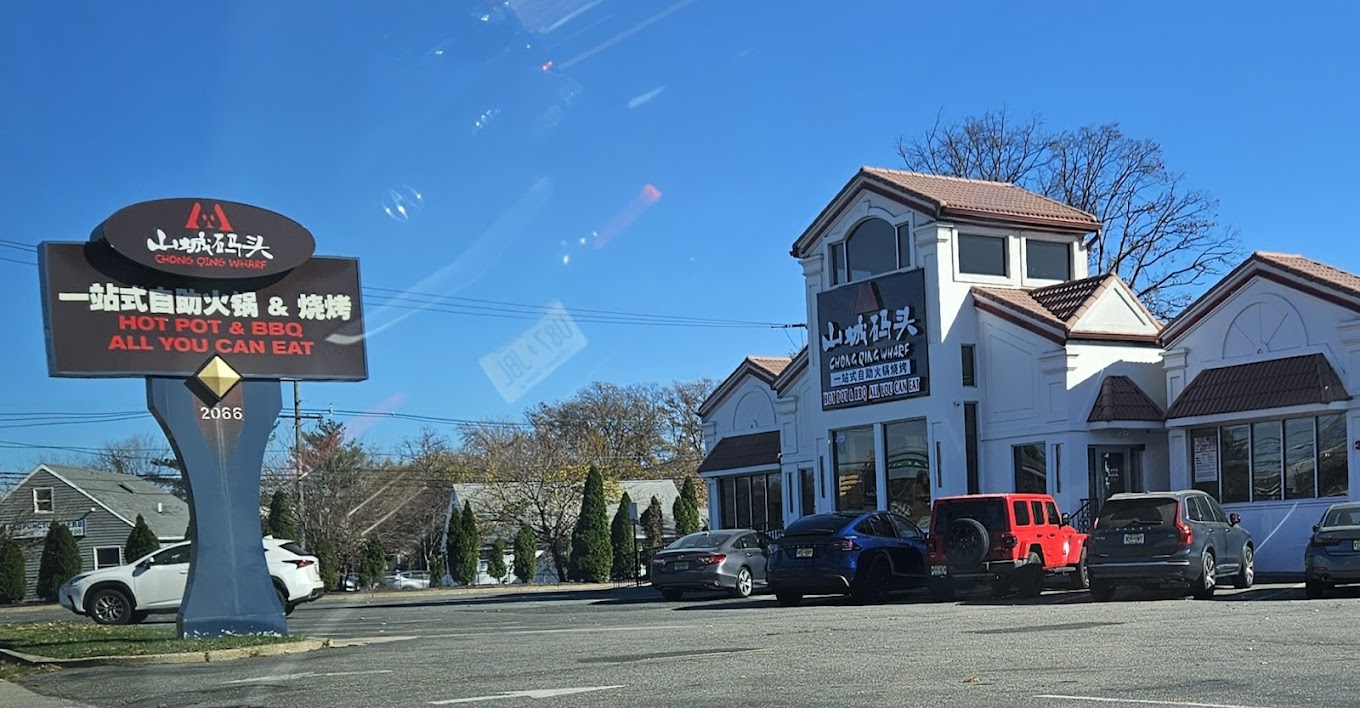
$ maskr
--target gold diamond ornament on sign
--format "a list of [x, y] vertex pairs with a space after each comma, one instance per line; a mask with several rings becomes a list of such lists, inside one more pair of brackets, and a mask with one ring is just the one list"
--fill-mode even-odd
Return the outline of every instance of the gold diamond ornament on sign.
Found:
[[213, 356], [195, 375], [195, 379], [211, 392], [220, 400], [242, 379], [241, 375], [233, 369], [219, 356]]

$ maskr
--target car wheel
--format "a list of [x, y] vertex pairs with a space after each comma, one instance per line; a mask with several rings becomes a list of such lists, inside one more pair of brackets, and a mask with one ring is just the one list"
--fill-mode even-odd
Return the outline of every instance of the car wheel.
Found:
[[1254, 580], [1254, 549], [1249, 545], [1244, 547], [1242, 558], [1242, 564], [1237, 574], [1234, 579], [1234, 586], [1239, 589], [1247, 589], [1253, 586]]
[[662, 588], [661, 593], [664, 599], [671, 602], [680, 601], [683, 597], [684, 591], [674, 588]]
[[1116, 588], [1113, 584], [1098, 582], [1090, 582], [1089, 589], [1092, 599], [1097, 602], [1108, 602], [1112, 600], [1115, 594]]
[[858, 601], [868, 604], [877, 604], [886, 600], [891, 579], [891, 569], [887, 562], [881, 559], [874, 562], [852, 590], [852, 594]]
[[1305, 584], [1305, 594], [1308, 599], [1320, 599], [1326, 596], [1327, 585], [1319, 581], [1308, 580]]
[[938, 602], [948, 602], [954, 599], [956, 591], [956, 587], [952, 580], [944, 579], [932, 579], [928, 585], [928, 590], [932, 599]]
[[113, 588], [106, 588], [95, 592], [89, 601], [88, 610], [89, 614], [97, 624], [112, 625], [128, 624], [132, 620], [133, 610], [132, 603], [127, 594], [121, 590]]
[[781, 606], [790, 607], [798, 606], [801, 602], [803, 598], [802, 594], [794, 593], [776, 592], [776, 600]]
[[1069, 581], [1071, 589], [1078, 590], [1088, 589], [1090, 587], [1089, 572], [1087, 561], [1087, 550], [1083, 548], [1076, 568], [1071, 574]]
[[1019, 595], [1023, 597], [1037, 597], [1042, 593], [1044, 574], [1044, 568], [1042, 559], [1038, 553], [1032, 552], [1028, 555], [1026, 564], [1016, 570], [1015, 586]]
[[1204, 600], [1211, 599], [1215, 592], [1217, 583], [1216, 576], [1216, 562], [1213, 552], [1206, 549], [1203, 555], [1201, 576], [1192, 591], [1194, 598]]
[[276, 587], [276, 594], [286, 617], [290, 612], [288, 598], [284, 590]]
[[753, 582], [753, 578], [749, 569], [743, 566], [739, 571], [737, 576], [735, 585], [731, 592], [732, 597], [743, 599], [749, 597], [752, 593], [754, 587]]

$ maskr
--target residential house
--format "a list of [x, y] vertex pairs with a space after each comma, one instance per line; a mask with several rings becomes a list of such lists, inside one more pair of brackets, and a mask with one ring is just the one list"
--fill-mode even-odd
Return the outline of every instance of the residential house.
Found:
[[162, 543], [183, 540], [190, 520], [187, 503], [152, 482], [130, 475], [42, 463], [0, 500], [0, 534], [8, 534], [18, 541], [24, 553], [29, 597], [33, 599], [44, 540], [50, 524], [55, 521], [70, 528], [77, 541], [84, 571], [119, 565], [135, 560], [124, 557], [124, 546], [138, 515], [142, 516]]

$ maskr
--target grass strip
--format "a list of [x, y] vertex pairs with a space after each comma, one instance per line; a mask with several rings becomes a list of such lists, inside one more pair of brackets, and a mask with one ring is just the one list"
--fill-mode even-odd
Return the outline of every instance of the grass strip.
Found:
[[80, 621], [63, 622], [0, 623], [0, 648], [47, 658], [62, 659], [199, 652], [295, 642], [305, 638], [300, 636], [244, 635], [213, 638], [177, 639], [175, 626], [170, 624], [142, 625], [103, 625]]

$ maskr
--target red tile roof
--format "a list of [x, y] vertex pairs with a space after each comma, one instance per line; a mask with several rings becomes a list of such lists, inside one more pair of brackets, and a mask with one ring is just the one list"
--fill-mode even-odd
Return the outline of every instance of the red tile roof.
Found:
[[1160, 406], [1129, 377], [1120, 375], [1107, 376], [1102, 382], [1099, 393], [1088, 417], [1088, 422], [1147, 421], [1162, 422], [1164, 415]]
[[1010, 221], [1037, 222], [1075, 227], [1094, 231], [1101, 226], [1093, 215], [1009, 183], [935, 175], [891, 169], [864, 166], [861, 173], [877, 178], [931, 203], [944, 215], [977, 216], [990, 216]]
[[861, 190], [876, 193], [886, 198], [906, 202], [908, 206], [933, 218], [998, 224], [1075, 234], [1086, 234], [1099, 230], [1100, 224], [1093, 215], [1008, 183], [934, 175], [893, 169], [863, 166], [824, 208], [793, 244], [791, 255], [801, 258], [820, 236], [822, 229], [852, 205], [851, 199]]
[[748, 356], [746, 360], [755, 366], [769, 373], [772, 377], [776, 377], [780, 374], [788, 367], [792, 360], [788, 357]]
[[[1192, 326], [1214, 311], [1238, 290], [1257, 276], [1272, 280], [1355, 311], [1360, 311], [1354, 301], [1360, 300], [1360, 276], [1299, 255], [1257, 251], [1231, 271], [1169, 323], [1162, 333], [1165, 346], [1174, 346]], [[1307, 281], [1300, 285], [1291, 278]]]
[[[986, 301], [1061, 332], [1064, 339], [1072, 334], [1073, 328], [1080, 319], [1106, 290], [1123, 281], [1115, 274], [1105, 274], [1078, 280], [1065, 282], [1030, 290], [976, 286], [972, 288], [976, 304]], [[1156, 335], [1091, 335], [1091, 337], [1112, 338], [1128, 341], [1151, 341]], [[1161, 325], [1134, 296], [1134, 301], [1152, 324], [1160, 330]]]
[[1350, 395], [1334, 369], [1323, 354], [1311, 354], [1204, 370], [1193, 379], [1167, 411], [1166, 419], [1244, 412], [1350, 400]]
[[1254, 253], [1252, 258], [1274, 266], [1299, 277], [1310, 280], [1325, 287], [1337, 289], [1356, 297], [1360, 297], [1360, 276], [1296, 254], [1287, 254], [1259, 251]]

